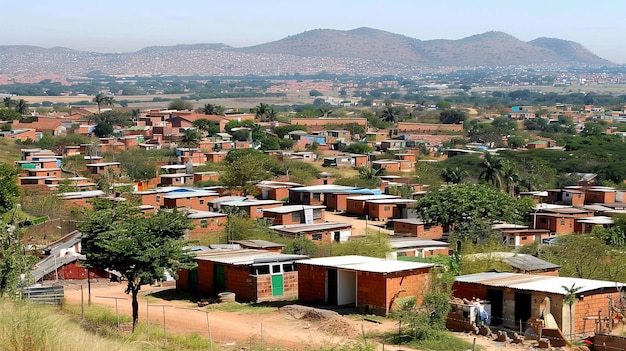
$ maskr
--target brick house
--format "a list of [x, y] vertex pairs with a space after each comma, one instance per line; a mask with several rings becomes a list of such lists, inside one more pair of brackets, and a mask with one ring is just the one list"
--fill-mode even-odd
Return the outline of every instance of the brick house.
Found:
[[205, 211], [209, 208], [210, 201], [219, 198], [219, 194], [213, 191], [198, 190], [194, 191], [186, 191], [169, 193], [162, 196], [163, 202], [162, 208], [172, 208], [183, 207], [194, 210]]
[[573, 319], [573, 334], [586, 334], [595, 332], [596, 324], [587, 317], [611, 318], [613, 314], [608, 311], [608, 301], [618, 302], [620, 298], [620, 291], [624, 284], [615, 282], [551, 276], [515, 273], [486, 272], [457, 277], [453, 287], [455, 297], [468, 299], [477, 298], [490, 302], [491, 325], [500, 325], [517, 330], [521, 322], [522, 329], [526, 331], [526, 322], [532, 318], [539, 318], [549, 312], [554, 318], [560, 330], [566, 335], [570, 335], [570, 307], [563, 302], [567, 293], [563, 286], [569, 287], [573, 286], [581, 288], [576, 293], [577, 300], [572, 307]]
[[198, 264], [197, 268], [190, 270], [179, 270], [176, 285], [177, 290], [201, 293], [213, 296], [226, 291], [234, 293], [237, 301], [258, 303], [259, 302], [292, 300], [298, 297], [298, 275], [294, 261], [305, 258], [307, 256], [282, 254], [265, 250], [240, 249], [230, 249], [226, 248], [195, 252], [195, 260]]
[[227, 223], [227, 214], [205, 211], [189, 210], [187, 217], [193, 226], [193, 228], [187, 231], [185, 240], [195, 240], [209, 233], [220, 231], [226, 227]]
[[400, 237], [395, 235], [388, 238], [393, 251], [388, 254], [387, 259], [397, 259], [401, 257], [429, 257], [437, 255], [441, 255], [448, 256], [450, 252], [449, 244], [442, 241], [423, 239], [412, 237]]
[[[267, 218], [271, 219], [274, 225], [284, 225], [309, 223], [321, 223], [325, 222], [325, 206], [321, 205], [316, 206], [302, 205], [288, 205], [284, 206], [276, 207], [263, 210], [263, 218]], [[311, 217], [307, 218], [309, 212]]]
[[398, 306], [394, 303], [398, 297], [415, 296], [420, 304], [428, 286], [429, 274], [430, 270], [434, 265], [421, 263], [389, 260], [362, 256], [339, 256], [309, 259], [296, 261], [298, 273], [298, 295], [301, 302], [310, 304], [338, 306], [351, 305], [362, 311], [381, 315], [385, 315]]
[[415, 237], [425, 239], [441, 239], [443, 235], [443, 227], [441, 224], [425, 223], [420, 220], [416, 219], [405, 219], [392, 219], [394, 232], [396, 234], [408, 234]]
[[348, 223], [324, 222], [325, 223], [309, 224], [275, 225], [270, 227], [280, 235], [293, 238], [298, 238], [302, 237], [315, 243], [326, 244], [344, 242], [348, 241], [352, 234], [352, 225]]
[[239, 201], [229, 202], [222, 204], [222, 209], [227, 208], [226, 210], [227, 212], [229, 207], [232, 210], [238, 210], [242, 215], [252, 219], [256, 219], [264, 217], [263, 214], [264, 211], [275, 208], [282, 207], [283, 203], [281, 201], [273, 200], [247, 200]]

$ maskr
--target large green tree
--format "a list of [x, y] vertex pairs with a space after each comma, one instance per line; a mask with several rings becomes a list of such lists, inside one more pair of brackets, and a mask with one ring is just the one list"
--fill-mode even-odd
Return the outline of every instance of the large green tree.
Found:
[[[459, 239], [470, 239], [474, 241], [484, 239], [480, 237], [482, 230], [490, 228], [490, 224], [496, 221], [521, 224], [528, 222], [533, 203], [530, 199], [524, 198], [518, 199], [500, 191], [488, 185], [482, 184], [465, 183], [449, 186], [440, 191], [431, 191], [418, 201], [417, 206], [418, 215], [426, 222], [440, 223], [449, 228], [464, 228], [463, 232], [457, 232]], [[476, 227], [480, 229], [475, 231]]]
[[219, 180], [226, 186], [240, 188], [247, 194], [252, 194], [256, 192], [256, 184], [260, 181], [270, 179], [275, 173], [280, 172], [281, 166], [277, 159], [265, 154], [261, 151], [253, 149], [240, 149], [230, 151], [225, 160], [225, 167]]
[[20, 172], [16, 167], [5, 163], [0, 163], [0, 296], [10, 292], [17, 288], [17, 286], [21, 279], [21, 274], [26, 274], [29, 270], [30, 266], [35, 263], [36, 257], [25, 254], [24, 248], [20, 241], [20, 231], [15, 224], [18, 196], [19, 198], [19, 188], [17, 185], [17, 177]]
[[118, 271], [127, 283], [126, 293], [131, 294], [133, 327], [137, 325], [139, 309], [137, 297], [142, 285], [149, 284], [164, 278], [166, 271], [175, 277], [177, 269], [186, 268], [193, 268], [195, 264], [190, 253], [183, 249], [186, 243], [183, 239], [186, 230], [192, 228], [184, 213], [177, 210], [169, 211], [159, 211], [153, 214], [143, 214], [137, 208], [127, 204], [116, 204], [106, 201], [94, 202], [94, 209], [82, 211], [83, 218], [79, 225], [82, 235], [82, 249], [86, 256], [86, 263], [89, 268]]

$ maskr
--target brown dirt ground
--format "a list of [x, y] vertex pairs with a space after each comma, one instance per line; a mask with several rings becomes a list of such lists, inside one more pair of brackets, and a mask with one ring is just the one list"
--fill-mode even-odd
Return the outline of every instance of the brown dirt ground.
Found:
[[[287, 305], [274, 312], [255, 314], [219, 311], [209, 311], [211, 335], [215, 343], [221, 345], [244, 346], [252, 340], [258, 341], [262, 339], [265, 344], [278, 346], [294, 350], [300, 350], [313, 345], [335, 345], [353, 341], [361, 334], [377, 335], [396, 330], [398, 324], [393, 321], [386, 321], [380, 324], [358, 320], [340, 315], [334, 311], [306, 307], [298, 305]], [[197, 333], [207, 335], [206, 313], [200, 313], [197, 304], [182, 300], [163, 300], [155, 298], [145, 299], [146, 294], [167, 291], [173, 287], [159, 287], [149, 286], [140, 291], [139, 312], [139, 321], [146, 321], [146, 304], [151, 304], [148, 308], [151, 328], [161, 329], [163, 325], [163, 309], [165, 309], [166, 330], [168, 334], [188, 334]], [[92, 303], [115, 310], [115, 300], [110, 297], [122, 298], [126, 300], [118, 300], [118, 309], [121, 314], [131, 315], [130, 297], [124, 293], [124, 284], [99, 282], [92, 284]], [[455, 334], [471, 343], [476, 337], [476, 345], [482, 346], [484, 351], [496, 351], [505, 350], [514, 351], [529, 350], [529, 343], [524, 346], [493, 342], [491, 338], [462, 333]], [[67, 304], [81, 304], [80, 284], [66, 285], [65, 293]], [[384, 345], [386, 351], [414, 351], [404, 346]], [[84, 300], [87, 304], [87, 287], [86, 282], [83, 286]], [[378, 348], [382, 350], [382, 343]]]

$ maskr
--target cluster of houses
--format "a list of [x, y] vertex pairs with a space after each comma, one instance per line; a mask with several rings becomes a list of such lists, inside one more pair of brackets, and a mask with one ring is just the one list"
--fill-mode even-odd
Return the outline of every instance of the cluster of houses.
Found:
[[[396, 306], [395, 299], [415, 295], [419, 302], [428, 288], [433, 264], [397, 260], [404, 256], [424, 257], [450, 254], [445, 231], [441, 224], [421, 222], [412, 209], [426, 189], [397, 174], [416, 168], [420, 145], [429, 145], [408, 137], [392, 139], [387, 133], [373, 132], [357, 137], [344, 130], [324, 128], [329, 119], [293, 119], [291, 123], [307, 125], [308, 130], [288, 135], [302, 148], [315, 143], [325, 150], [339, 150], [342, 143], [354, 142], [355, 137], [375, 145], [380, 151], [395, 151], [395, 159], [375, 160], [369, 155], [336, 153], [323, 159], [323, 165], [330, 167], [362, 167], [383, 168], [393, 175], [384, 176], [381, 188], [372, 189], [335, 185], [331, 174], [323, 172], [314, 185], [305, 186], [282, 179], [259, 182], [257, 197], [244, 196], [219, 186], [191, 187], [199, 181], [219, 181], [218, 172], [194, 172], [193, 166], [223, 160], [230, 149], [254, 147], [250, 141], [236, 141], [223, 130], [230, 120], [254, 119], [254, 115], [210, 116], [190, 112], [152, 110], [137, 119], [136, 125], [122, 130], [122, 137], [99, 139], [99, 151], [169, 147], [177, 143], [177, 136], [199, 118], [209, 119], [219, 126], [220, 134], [202, 139], [198, 148], [176, 147], [176, 161], [160, 165], [157, 178], [133, 184], [132, 196], [140, 202], [141, 210], [147, 213], [163, 209], [184, 208], [194, 227], [186, 233], [186, 239], [196, 239], [226, 229], [229, 216], [235, 215], [265, 221], [280, 236], [307, 239], [320, 245], [347, 242], [355, 235], [351, 222], [326, 221], [327, 211], [372, 221], [386, 222], [393, 231], [390, 241], [393, 250], [386, 259], [357, 256], [310, 258], [304, 255], [284, 254], [282, 245], [262, 240], [238, 240], [190, 248], [198, 265], [196, 269], [177, 272], [176, 289], [211, 296], [227, 291], [234, 293], [240, 301], [256, 302], [297, 299], [304, 303], [340, 306], [349, 305], [363, 311], [385, 315]], [[544, 318], [549, 312], [562, 332], [589, 333], [598, 329], [600, 321], [613, 317], [607, 300], [620, 301], [621, 283], [558, 277], [558, 266], [531, 258], [514, 255], [502, 258], [514, 268], [514, 273], [485, 273], [458, 277], [453, 289], [458, 299], [479, 299], [489, 301], [490, 324], [514, 328], [520, 325], [525, 329], [529, 320]], [[582, 186], [519, 194], [533, 198], [536, 204], [531, 224], [525, 226], [506, 223], [495, 223], [492, 228], [502, 232], [504, 243], [516, 247], [536, 242], [545, 243], [559, 235], [591, 232], [594, 226], [612, 226], [611, 214], [625, 212], [624, 191], [587, 184]], [[101, 197], [124, 202], [119, 193], [108, 194], [96, 189], [96, 179], [121, 172], [120, 162], [108, 162], [90, 151], [93, 145], [66, 146], [61, 152], [37, 149], [23, 149], [19, 165], [23, 173], [19, 179], [21, 186], [50, 191], [67, 182], [75, 191], [58, 194], [69, 204], [84, 208], [92, 198]], [[49, 256], [38, 264], [33, 275], [38, 279], [77, 279], [105, 277], [113, 272], [85, 272], [80, 266], [80, 234], [74, 231], [48, 248]], [[86, 161], [85, 170], [68, 175], [61, 165], [62, 157], [82, 154]], [[317, 152], [268, 151], [282, 159], [295, 159], [307, 162], [317, 160]], [[66, 129], [89, 134], [93, 126], [86, 127], [70, 117], [67, 122], [61, 119], [59, 133]], [[573, 309], [565, 301], [567, 293], [561, 286], [581, 286]], [[385, 191], [394, 186], [409, 186], [412, 198], [403, 198]], [[402, 131], [430, 132], [433, 127], [417, 123], [404, 123]], [[331, 124], [364, 123], [364, 119], [347, 118]], [[18, 131], [30, 128], [20, 125], [4, 136], [19, 138]], [[449, 318], [463, 321], [471, 317], [461, 312]], [[31, 137], [44, 132], [33, 122]], [[440, 125], [447, 132], [460, 127]]]

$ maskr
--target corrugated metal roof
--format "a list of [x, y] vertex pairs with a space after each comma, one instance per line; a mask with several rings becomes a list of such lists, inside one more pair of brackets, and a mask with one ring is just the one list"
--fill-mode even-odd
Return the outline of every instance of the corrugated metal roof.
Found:
[[421, 239], [406, 237], [404, 238], [389, 238], [389, 242], [392, 248], [396, 249], [409, 248], [416, 247], [414, 248], [423, 247], [448, 247], [449, 245], [448, 243], [441, 241], [432, 240], [426, 239]]
[[283, 214], [292, 212], [297, 211], [301, 211], [307, 209], [324, 209], [327, 207], [323, 205], [288, 205], [286, 206], [277, 207], [266, 209], [264, 209], [263, 212], [274, 213], [279, 213]]
[[298, 261], [295, 263], [309, 265], [322, 266], [346, 270], [371, 272], [378, 273], [389, 273], [407, 271], [417, 269], [429, 268], [435, 266], [431, 264], [403, 261], [390, 260], [363, 256], [336, 256], [334, 257], [327, 257], [302, 260]]
[[260, 240], [255, 239], [251, 240], [241, 240], [231, 241], [234, 243], [248, 247], [267, 248], [282, 247], [286, 246], [284, 244], [276, 243], [264, 240]]
[[325, 223], [304, 224], [282, 225], [270, 226], [270, 228], [279, 231], [298, 234], [296, 233], [324, 230], [344, 228], [350, 228], [353, 226], [349, 223], [333, 222], [323, 222]]
[[573, 285], [580, 288], [577, 293], [582, 293], [597, 290], [614, 288], [625, 286], [621, 283], [577, 278], [548, 276], [514, 273], [507, 273], [487, 272], [461, 276], [456, 278], [456, 282], [470, 283], [474, 283], [494, 287], [505, 287], [518, 290], [532, 291], [564, 295], [567, 293], [562, 286], [570, 287]]
[[268, 262], [280, 262], [301, 259], [307, 256], [290, 255], [282, 254], [265, 250], [247, 249], [240, 250], [218, 249], [217, 250], [198, 252], [196, 256], [196, 260], [205, 260], [224, 264], [241, 265], [252, 265], [256, 260], [261, 259]]

